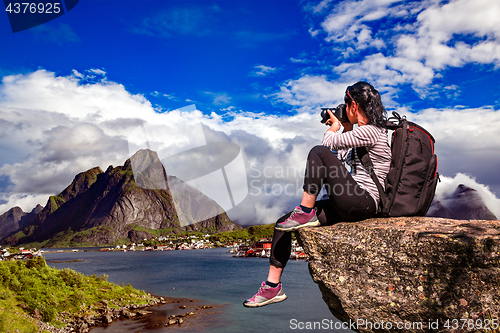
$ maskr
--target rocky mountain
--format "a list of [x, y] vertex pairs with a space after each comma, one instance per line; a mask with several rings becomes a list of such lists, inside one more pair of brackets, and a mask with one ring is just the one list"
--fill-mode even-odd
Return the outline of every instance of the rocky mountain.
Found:
[[27, 226], [33, 223], [38, 214], [43, 208], [41, 205], [38, 205], [29, 213], [24, 212], [21, 208], [17, 206], [12, 208], [0, 216], [0, 240], [10, 235], [23, 229]]
[[[183, 195], [182, 212], [185, 221], [187, 216], [192, 223], [188, 225], [180, 223], [176, 206], [169, 189], [168, 183], [183, 183], [174, 177], [168, 177], [156, 153], [150, 150], [140, 150], [125, 162], [124, 166], [110, 167], [104, 172], [98, 167], [91, 169], [76, 176], [71, 184], [58, 195], [50, 197], [45, 207], [39, 213], [32, 223], [19, 232], [3, 240], [3, 244], [16, 245], [30, 243], [37, 243], [44, 246], [65, 245], [71, 246], [80, 245], [107, 245], [122, 241], [127, 238], [136, 240], [160, 230], [164, 232], [178, 232], [189, 231], [216, 232], [236, 230], [242, 228], [231, 221], [216, 202], [208, 198], [196, 189], [191, 187]], [[215, 213], [210, 218], [198, 219], [200, 207]]]
[[497, 218], [488, 208], [485, 204], [477, 191], [462, 184], [460, 184], [452, 194], [441, 200], [434, 200], [426, 216], [448, 218], [462, 220], [496, 220]]

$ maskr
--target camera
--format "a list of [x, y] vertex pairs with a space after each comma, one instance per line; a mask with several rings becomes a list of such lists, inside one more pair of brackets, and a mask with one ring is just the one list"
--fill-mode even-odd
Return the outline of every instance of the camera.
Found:
[[325, 123], [330, 117], [328, 113], [328, 110], [330, 110], [340, 122], [348, 123], [350, 122], [347, 116], [346, 111], [346, 105], [344, 104], [340, 104], [335, 108], [321, 108], [321, 116], [322, 118], [321, 123]]

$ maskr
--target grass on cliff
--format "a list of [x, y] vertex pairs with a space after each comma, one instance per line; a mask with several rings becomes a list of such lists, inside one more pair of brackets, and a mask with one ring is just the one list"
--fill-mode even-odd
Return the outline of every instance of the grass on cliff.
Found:
[[110, 301], [109, 306], [117, 308], [126, 305], [137, 304], [141, 305], [150, 302], [150, 297], [143, 291], [137, 290], [129, 285], [119, 285], [107, 281], [107, 276], [87, 276], [70, 269], [55, 269], [47, 265], [43, 257], [37, 257], [26, 261], [6, 261], [0, 262], [0, 313], [0, 332], [17, 332], [34, 332], [34, 321], [24, 315], [33, 313], [37, 308], [40, 312], [43, 321], [59, 326], [63, 325], [62, 319], [69, 319], [76, 316], [97, 314], [98, 304], [103, 300]]
[[19, 306], [18, 307], [18, 302], [11, 291], [7, 289], [2, 286], [0, 289], [0, 332], [16, 332], [17, 329], [19, 332], [30, 333], [34, 333], [39, 331], [34, 321], [26, 316], [23, 309]]
[[[115, 232], [111, 226], [97, 226], [81, 231], [73, 231], [71, 228], [60, 232], [56, 234], [51, 238], [42, 242], [31, 242], [21, 244], [26, 248], [45, 248], [43, 247], [57, 248], [86, 247], [97, 246], [90, 241], [81, 241], [84, 240], [90, 240], [106, 236], [110, 233]], [[121, 239], [111, 244], [99, 244], [99, 246], [112, 246], [126, 244], [130, 244], [130, 240], [127, 238], [125, 239]], [[15, 235], [19, 240], [24, 236], [21, 231]]]

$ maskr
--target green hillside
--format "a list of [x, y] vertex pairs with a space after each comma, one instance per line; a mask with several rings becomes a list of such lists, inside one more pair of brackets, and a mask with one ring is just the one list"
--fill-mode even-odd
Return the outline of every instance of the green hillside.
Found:
[[218, 241], [223, 244], [231, 243], [240, 240], [244, 241], [249, 240], [253, 242], [260, 240], [262, 238], [272, 238], [273, 236], [275, 223], [271, 223], [273, 224], [251, 226], [240, 230], [221, 232], [210, 236], [210, 239], [213, 243]]
[[107, 281], [107, 276], [87, 276], [67, 268], [61, 270], [53, 268], [47, 265], [43, 257], [37, 257], [26, 261], [17, 260], [0, 262], [0, 323], [0, 332], [6, 332], [29, 333], [38, 331], [35, 320], [28, 315], [39, 312], [42, 321], [47, 322], [57, 327], [65, 326], [64, 322], [83, 315], [97, 315], [102, 300], [109, 300], [109, 307], [117, 308], [133, 304], [142, 305], [150, 302], [150, 296], [143, 291], [136, 290], [131, 285], [121, 286]]

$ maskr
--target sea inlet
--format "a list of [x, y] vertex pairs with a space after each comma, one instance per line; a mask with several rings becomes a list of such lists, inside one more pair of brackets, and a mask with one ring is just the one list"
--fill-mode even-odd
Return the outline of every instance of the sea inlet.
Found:
[[[287, 301], [259, 308], [251, 309], [243, 307], [242, 302], [256, 293], [262, 281], [266, 279], [269, 263], [267, 259], [259, 258], [237, 258], [232, 256], [225, 247], [201, 250], [171, 251], [100, 252], [96, 251], [63, 253], [52, 251], [43, 253], [48, 265], [61, 269], [66, 267], [85, 274], [108, 275], [108, 281], [120, 284], [130, 284], [134, 287], [159, 296], [179, 298], [179, 303], [172, 303], [148, 309], [154, 311], [149, 319], [130, 319], [113, 322], [109, 326], [93, 328], [90, 333], [144, 332], [142, 333], [171, 332], [248, 333], [253, 332], [323, 332], [327, 331], [342, 332], [353, 332], [345, 329], [326, 329], [328, 323], [330, 328], [337, 322], [322, 299], [318, 286], [312, 281], [306, 261], [290, 260], [286, 268], [282, 280], [284, 290], [288, 297]], [[187, 318], [182, 325], [164, 326], [169, 316], [185, 312], [191, 308], [199, 308], [205, 305], [209, 308]], [[322, 323], [322, 329], [307, 329], [307, 323]], [[186, 310], [181, 309], [181, 305], [188, 305]]]

